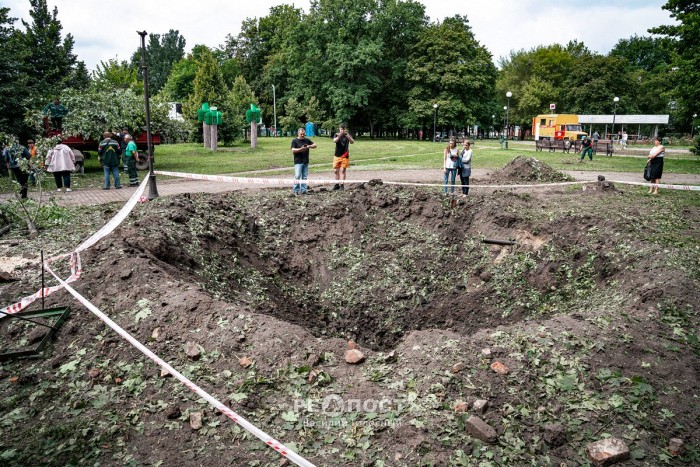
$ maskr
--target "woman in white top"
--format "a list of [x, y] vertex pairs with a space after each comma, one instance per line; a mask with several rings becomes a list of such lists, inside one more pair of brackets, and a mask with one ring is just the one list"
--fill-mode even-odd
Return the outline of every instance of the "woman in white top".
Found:
[[648, 162], [651, 166], [651, 179], [650, 181], [651, 185], [648, 194], [659, 194], [659, 189], [658, 184], [660, 181], [662, 175], [665, 152], [665, 148], [661, 143], [661, 137], [658, 136], [653, 139], [654, 144], [654, 148], [651, 149], [648, 156]]
[[58, 143], [53, 149], [48, 152], [45, 163], [48, 171], [53, 173], [58, 192], [61, 192], [64, 185], [66, 193], [71, 191], [71, 172], [75, 170], [75, 157], [71, 149], [67, 146], [59, 139]]
[[457, 170], [459, 155], [459, 150], [455, 138], [450, 138], [449, 144], [444, 151], [444, 193], [447, 193], [448, 178], [450, 178], [451, 189], [451, 193], [454, 193], [454, 188]]
[[460, 178], [462, 186], [462, 194], [466, 196], [469, 190], [469, 180], [471, 173], [471, 165], [472, 155], [471, 143], [469, 140], [465, 139], [463, 143], [463, 148], [460, 155], [461, 159], [461, 163], [462, 167], [460, 173]]

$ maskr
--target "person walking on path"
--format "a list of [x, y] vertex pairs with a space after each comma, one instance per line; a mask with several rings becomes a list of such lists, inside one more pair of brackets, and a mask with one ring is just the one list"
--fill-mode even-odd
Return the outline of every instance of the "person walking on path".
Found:
[[[293, 139], [291, 143], [291, 148], [294, 158], [294, 180], [308, 180], [309, 156], [309, 150], [318, 147], [315, 143], [306, 137], [305, 128], [299, 128], [297, 138]], [[292, 193], [295, 194], [308, 194], [307, 183], [294, 183]]]
[[354, 139], [347, 132], [345, 123], [340, 123], [339, 132], [334, 136], [335, 149], [333, 167], [336, 181], [338, 181], [332, 190], [344, 190], [344, 182], [346, 178], [346, 171], [349, 166], [349, 145], [354, 143]]
[[110, 174], [113, 176], [114, 180], [115, 189], [121, 189], [122, 187], [119, 176], [121, 148], [118, 142], [112, 138], [112, 133], [106, 131], [103, 135], [103, 140], [99, 143], [98, 152], [100, 162], [103, 167], [104, 175], [104, 183], [103, 190], [109, 190], [110, 186]]
[[650, 181], [651, 185], [648, 192], [650, 194], [659, 195], [659, 189], [658, 185], [662, 176], [665, 153], [665, 148], [661, 143], [661, 137], [658, 136], [653, 139], [654, 146], [650, 151], [648, 157], [648, 162], [651, 166], [651, 179]]
[[9, 144], [4, 148], [2, 153], [3, 157], [3, 165], [5, 165], [14, 176], [16, 181], [20, 187], [20, 195], [22, 199], [27, 199], [29, 174], [23, 170], [20, 164], [20, 158], [26, 159], [28, 161], [30, 158], [30, 154], [27, 148], [15, 143], [13, 144]]
[[139, 161], [137, 148], [132, 136], [129, 133], [123, 136], [126, 146], [124, 150], [124, 156], [125, 162], [128, 168], [129, 182], [130, 187], [138, 186], [139, 182], [136, 164]]
[[623, 130], [620, 142], [620, 145], [621, 149], [625, 149], [627, 148], [628, 134]]
[[584, 135], [582, 138], [582, 141], [581, 154], [579, 162], [582, 163], [585, 157], [587, 153], [588, 155], [590, 160], [592, 161], [593, 150], [592, 145], [593, 144], [592, 140]]
[[447, 193], [448, 181], [449, 180], [451, 187], [451, 193], [454, 193], [454, 188], [458, 164], [459, 154], [459, 150], [456, 145], [456, 138], [451, 137], [447, 146], [444, 151], [444, 161], [443, 165], [444, 173], [444, 193]]
[[75, 170], [75, 156], [70, 148], [66, 145], [62, 143], [62, 139], [59, 137], [58, 144], [48, 152], [45, 163], [48, 172], [53, 173], [58, 193], [62, 191], [65, 186], [65, 192], [71, 192], [71, 172]]

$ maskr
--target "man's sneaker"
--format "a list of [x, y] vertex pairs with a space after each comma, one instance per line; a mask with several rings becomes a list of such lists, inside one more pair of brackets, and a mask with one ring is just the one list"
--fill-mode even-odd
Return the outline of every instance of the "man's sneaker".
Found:
[[115, 187], [115, 189], [121, 189], [122, 188], [121, 184], [120, 186]]
[[344, 183], [342, 186], [341, 184], [339, 190], [342, 190], [340, 191], [344, 190]]
[[333, 188], [334, 192], [335, 191], [342, 189], [340, 184], [335, 184]]
[[62, 192], [63, 191], [62, 188], [58, 188], [56, 191], [58, 192]]
[[111, 188], [109, 187], [104, 187], [101, 189], [105, 190], [109, 190]]
[[70, 192], [73, 190], [70, 188], [66, 188], [65, 190], [66, 192]]

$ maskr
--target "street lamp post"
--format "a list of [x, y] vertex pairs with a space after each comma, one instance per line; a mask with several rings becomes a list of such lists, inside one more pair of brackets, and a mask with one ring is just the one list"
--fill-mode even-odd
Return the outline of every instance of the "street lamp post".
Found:
[[434, 119], [433, 138], [433, 142], [436, 142], [436, 118], [438, 105], [436, 102], [434, 105], [433, 103], [434, 113]]
[[620, 99], [616, 96], [613, 100], [614, 100], [614, 112], [612, 124], [611, 136], [611, 140], [613, 140], [614, 136], [614, 131], [616, 116], [616, 106]]
[[693, 119], [691, 123], [691, 141], [693, 138], [694, 134], [695, 120], [697, 117], [697, 113], [693, 114]]
[[504, 147], [507, 151], [508, 147], [509, 125], [509, 101], [512, 96], [512, 92], [508, 91], [506, 94], [507, 99], [506, 114], [506, 132], [505, 145]]
[[152, 200], [159, 197], [156, 184], [156, 176], [154, 172], [153, 157], [153, 151], [152, 136], [150, 124], [150, 113], [149, 94], [146, 56], [145, 41], [146, 31], [141, 32], [137, 31], [141, 38], [141, 65], [143, 74], [146, 121], [147, 143], [147, 149], [149, 168], [149, 192], [148, 199]]
[[276, 138], [277, 134], [277, 128], [276, 109], [276, 99], [275, 90], [275, 86], [273, 83], [272, 87], [273, 95], [273, 103], [274, 123], [274, 135]]
[[490, 139], [493, 135], [494, 132], [495, 134], [495, 115], [496, 114], [492, 115], [491, 136], [490, 137]]

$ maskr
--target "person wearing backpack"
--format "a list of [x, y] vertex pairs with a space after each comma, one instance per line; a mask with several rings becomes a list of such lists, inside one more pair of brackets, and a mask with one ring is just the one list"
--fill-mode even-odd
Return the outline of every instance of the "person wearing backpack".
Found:
[[98, 152], [100, 164], [103, 166], [104, 176], [104, 183], [103, 190], [110, 190], [110, 173], [114, 180], [115, 189], [121, 189], [122, 187], [120, 180], [119, 173], [120, 172], [121, 152], [120, 144], [112, 138], [112, 133], [106, 131], [103, 135], [103, 140], [99, 143]]

